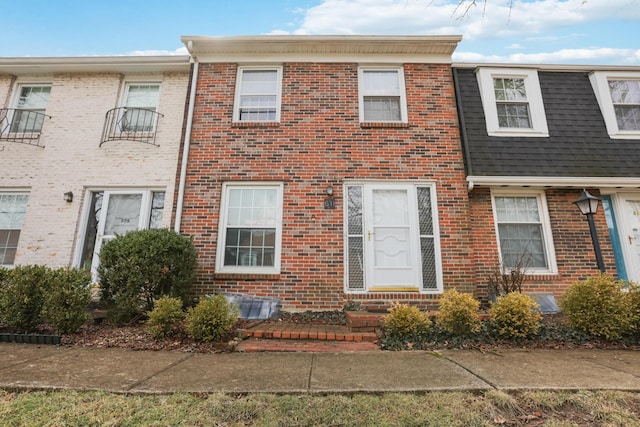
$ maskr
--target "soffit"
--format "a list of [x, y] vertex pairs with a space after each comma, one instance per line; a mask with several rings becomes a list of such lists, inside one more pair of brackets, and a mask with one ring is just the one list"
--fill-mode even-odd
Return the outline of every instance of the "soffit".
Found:
[[176, 56], [115, 56], [93, 57], [10, 57], [0, 58], [0, 74], [7, 74], [19, 76], [32, 75], [48, 75], [60, 73], [120, 73], [124, 74], [147, 73], [188, 72], [190, 67], [190, 57], [185, 55]]
[[393, 58], [399, 62], [416, 62], [420, 63], [451, 62], [451, 56], [462, 36], [247, 36], [229, 37], [183, 36], [181, 39], [191, 54], [202, 62], [261, 62], [274, 61], [332, 62], [336, 61], [365, 62], [386, 61]]

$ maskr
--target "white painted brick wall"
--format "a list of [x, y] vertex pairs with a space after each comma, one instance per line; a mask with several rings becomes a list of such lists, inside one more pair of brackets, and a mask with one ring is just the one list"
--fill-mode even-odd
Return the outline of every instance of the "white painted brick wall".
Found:
[[[30, 195], [19, 243], [16, 264], [45, 264], [54, 267], [71, 265], [79, 231], [82, 226], [79, 222], [87, 188], [152, 188], [166, 190], [163, 225], [169, 226], [174, 193], [176, 172], [189, 76], [187, 72], [163, 75], [158, 110], [165, 116], [160, 119], [156, 141], [159, 146], [130, 141], [110, 141], [99, 147], [106, 112], [118, 105], [124, 76], [118, 74], [59, 74], [51, 78], [52, 88], [46, 112], [52, 118], [46, 120], [41, 133], [41, 142], [44, 148], [0, 140], [0, 191], [27, 188]], [[0, 77], [0, 102], [8, 97], [12, 80]], [[63, 193], [71, 190], [75, 196], [72, 204], [63, 201]]]

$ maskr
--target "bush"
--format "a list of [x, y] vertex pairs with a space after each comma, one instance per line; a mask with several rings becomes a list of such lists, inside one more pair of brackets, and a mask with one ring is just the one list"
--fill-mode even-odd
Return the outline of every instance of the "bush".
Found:
[[21, 331], [32, 332], [40, 325], [48, 321], [58, 333], [67, 333], [74, 332], [89, 318], [85, 310], [91, 300], [90, 285], [90, 274], [82, 270], [66, 268], [54, 269], [38, 265], [16, 266], [9, 270], [0, 271], [1, 290], [0, 295], [0, 318], [2, 322]]
[[156, 338], [161, 338], [177, 332], [179, 323], [184, 319], [184, 313], [182, 309], [183, 304], [180, 298], [164, 296], [158, 299], [155, 304], [155, 308], [148, 314], [148, 318], [145, 329], [149, 333]]
[[36, 327], [43, 323], [44, 289], [51, 275], [50, 269], [43, 266], [33, 265], [27, 266], [16, 266], [9, 271], [2, 274], [4, 276], [2, 290], [0, 297], [0, 317], [4, 323], [21, 331], [28, 332], [34, 331]]
[[489, 310], [491, 328], [499, 337], [508, 338], [525, 338], [536, 334], [540, 328], [542, 316], [537, 303], [532, 297], [517, 292], [513, 292], [503, 296], [499, 296], [496, 301]]
[[594, 337], [616, 340], [633, 331], [637, 320], [633, 304], [633, 297], [623, 290], [627, 285], [622, 281], [602, 273], [595, 277], [589, 277], [584, 281], [575, 283], [571, 285], [560, 302], [560, 306], [570, 326], [578, 331]]
[[91, 300], [91, 277], [90, 273], [84, 270], [65, 268], [55, 270], [51, 270], [48, 284], [46, 288], [45, 302], [43, 314], [56, 331], [62, 334], [76, 332], [89, 318], [89, 314], [85, 311]]
[[187, 333], [191, 338], [202, 341], [217, 341], [221, 339], [230, 332], [237, 321], [239, 313], [236, 305], [228, 302], [224, 295], [220, 294], [215, 296], [203, 298], [196, 306], [189, 309], [186, 316], [186, 329]]
[[191, 284], [194, 279], [197, 262], [197, 253], [191, 240], [167, 229], [150, 229], [129, 232], [105, 243], [101, 248], [98, 272], [101, 290], [101, 301], [119, 313], [124, 319], [128, 313], [132, 317], [140, 313], [153, 310], [156, 299], [164, 295], [180, 298], [185, 306], [188, 302]]
[[481, 327], [481, 323], [478, 312], [480, 304], [471, 294], [463, 293], [459, 293], [456, 289], [452, 289], [444, 293], [440, 301], [439, 312], [436, 321], [438, 326], [450, 333], [459, 336], [472, 334], [478, 332]]
[[399, 340], [415, 340], [419, 339], [421, 335], [425, 334], [431, 326], [431, 321], [426, 313], [414, 306], [409, 306], [404, 304], [396, 303], [388, 311], [390, 313], [382, 318], [382, 326], [384, 334], [388, 338]]

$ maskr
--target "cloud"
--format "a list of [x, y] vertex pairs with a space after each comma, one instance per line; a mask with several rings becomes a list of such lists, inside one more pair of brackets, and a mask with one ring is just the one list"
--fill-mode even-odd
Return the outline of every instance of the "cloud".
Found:
[[164, 50], [152, 50], [132, 51], [125, 54], [127, 56], [152, 56], [175, 55], [188, 55], [188, 50], [184, 46], [176, 49], [172, 51]]
[[486, 62], [503, 63], [548, 64], [570, 63], [591, 64], [610, 64], [615, 63], [623, 65], [631, 65], [640, 64], [640, 49], [636, 50], [632, 49], [600, 48], [583, 48], [581, 49], [563, 49], [552, 52], [526, 53], [515, 53], [507, 55], [486, 55], [475, 52], [455, 52], [452, 59], [456, 62]]

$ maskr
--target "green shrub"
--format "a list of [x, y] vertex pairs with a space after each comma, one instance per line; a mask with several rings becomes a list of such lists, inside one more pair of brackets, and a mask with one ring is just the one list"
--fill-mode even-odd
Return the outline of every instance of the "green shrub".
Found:
[[640, 337], [640, 284], [633, 282], [627, 282], [628, 292], [628, 296], [631, 307], [633, 321], [633, 325], [632, 329], [634, 334], [638, 337]]
[[575, 283], [571, 285], [560, 302], [560, 306], [570, 326], [578, 331], [594, 337], [616, 340], [632, 332], [637, 321], [632, 298], [624, 289], [627, 285], [622, 281], [602, 273], [595, 277], [589, 277], [584, 281]]
[[537, 303], [532, 297], [516, 292], [512, 292], [504, 296], [499, 296], [489, 309], [490, 323], [491, 328], [494, 333], [500, 337], [507, 338], [525, 338], [536, 334], [540, 328], [542, 316]]
[[68, 268], [61, 268], [59, 269], [50, 271], [50, 276], [46, 291], [43, 314], [56, 331], [61, 334], [76, 332], [90, 317], [86, 311], [86, 309], [91, 300], [91, 277], [90, 273], [84, 270]]
[[393, 339], [401, 340], [416, 339], [427, 332], [431, 326], [431, 321], [426, 313], [423, 312], [418, 308], [414, 306], [409, 306], [405, 304], [395, 303], [388, 311], [390, 313], [382, 318], [382, 328], [386, 337]]
[[480, 302], [474, 298], [471, 294], [461, 293], [454, 288], [444, 293], [440, 301], [438, 315], [436, 318], [437, 325], [449, 333], [459, 336], [472, 334], [478, 332], [481, 327], [481, 322], [478, 314]]
[[186, 316], [186, 329], [187, 333], [191, 338], [202, 341], [217, 341], [221, 339], [230, 332], [237, 321], [239, 313], [236, 305], [228, 302], [224, 295], [220, 294], [215, 296], [203, 298], [196, 306], [189, 309]]
[[156, 299], [164, 295], [180, 298], [185, 306], [188, 302], [191, 284], [195, 276], [197, 257], [195, 248], [191, 240], [167, 229], [150, 229], [129, 232], [105, 243], [100, 250], [100, 263], [98, 269], [102, 302], [124, 318], [128, 314], [132, 317], [139, 313], [153, 310]]
[[21, 331], [28, 332], [34, 331], [36, 327], [43, 323], [43, 315], [45, 288], [51, 276], [51, 271], [44, 266], [32, 265], [16, 266], [9, 271], [4, 273], [2, 292], [0, 296], [0, 315], [2, 322]]
[[184, 318], [184, 313], [182, 309], [183, 304], [180, 298], [164, 296], [158, 299], [155, 304], [155, 308], [148, 314], [148, 318], [145, 329], [149, 333], [156, 338], [161, 338], [173, 334], [179, 330], [179, 324]]

